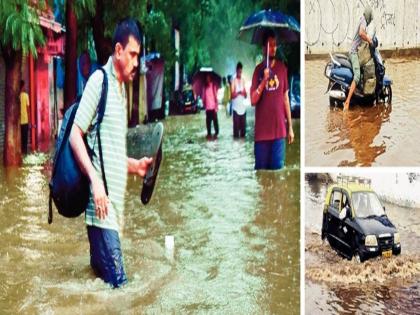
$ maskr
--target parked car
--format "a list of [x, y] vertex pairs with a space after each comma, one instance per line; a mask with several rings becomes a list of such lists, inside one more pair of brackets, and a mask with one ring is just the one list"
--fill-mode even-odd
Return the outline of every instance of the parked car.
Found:
[[181, 91], [175, 91], [173, 95], [173, 101], [169, 105], [169, 112], [172, 114], [180, 114], [197, 113], [198, 109], [198, 102], [194, 95], [193, 91], [190, 85], [186, 85]]
[[394, 255], [399, 255], [401, 251], [400, 236], [396, 228], [389, 219], [386, 214], [385, 210], [375, 192], [370, 188], [370, 181], [359, 178], [353, 178], [339, 177], [338, 181], [342, 183], [331, 185], [329, 188], [326, 197], [323, 214], [322, 232], [321, 236], [323, 240], [326, 238], [333, 249], [343, 256], [350, 260], [354, 257], [358, 262], [362, 262], [370, 258], [378, 256], [387, 257]]
[[179, 104], [180, 112], [184, 114], [187, 113], [197, 113], [198, 108], [197, 105], [197, 101], [194, 95], [193, 91], [191, 87], [189, 87], [182, 90], [182, 97]]

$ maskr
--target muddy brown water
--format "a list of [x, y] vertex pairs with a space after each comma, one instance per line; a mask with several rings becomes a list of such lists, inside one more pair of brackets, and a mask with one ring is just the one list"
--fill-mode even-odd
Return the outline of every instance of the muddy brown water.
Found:
[[402, 254], [388, 259], [378, 258], [371, 259], [361, 264], [341, 258], [326, 242], [321, 242], [322, 212], [327, 186], [319, 181], [305, 181], [305, 302], [306, 314], [418, 314], [420, 307], [420, 209], [405, 208], [392, 204], [385, 204], [387, 215], [400, 232], [402, 248]]
[[420, 60], [414, 59], [387, 59], [385, 65], [387, 74], [393, 81], [392, 89], [393, 93], [393, 100], [390, 106], [379, 104], [375, 106], [352, 106], [348, 114], [343, 115], [342, 108], [330, 108], [328, 94], [324, 94], [327, 88], [328, 81], [324, 74], [324, 70], [327, 60], [305, 61], [306, 76], [305, 87], [305, 120], [306, 139], [305, 161], [307, 166], [420, 166], [420, 150], [416, 140], [420, 131], [420, 113], [419, 109], [420, 97], [419, 85], [416, 80], [420, 75]]
[[[125, 226], [121, 241], [129, 283], [126, 287], [118, 290], [109, 289], [101, 280], [95, 278], [90, 268], [86, 230], [82, 217], [72, 220], [60, 217], [56, 214], [52, 225], [47, 225], [48, 169], [42, 165], [28, 165], [16, 170], [0, 169], [0, 232], [2, 241], [0, 245], [0, 314], [208, 314], [299, 314], [300, 303], [299, 296], [299, 226], [300, 222], [299, 201], [300, 192], [299, 141], [287, 149], [287, 169], [277, 172], [254, 172], [253, 167], [253, 120], [251, 109], [248, 115], [249, 134], [245, 140], [232, 141], [232, 121], [219, 112], [221, 135], [217, 141], [205, 141], [205, 113], [191, 116], [168, 117], [165, 121], [164, 157], [155, 194], [148, 206], [143, 206], [140, 201], [140, 181], [130, 176], [126, 201]], [[164, 240], [166, 235], [174, 235], [175, 250], [173, 259], [165, 250]], [[295, 121], [295, 132], [298, 140], [299, 121]]]

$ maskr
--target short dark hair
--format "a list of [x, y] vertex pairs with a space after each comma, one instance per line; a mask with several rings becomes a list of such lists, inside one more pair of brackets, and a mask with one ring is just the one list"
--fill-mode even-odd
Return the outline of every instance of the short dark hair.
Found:
[[236, 68], [236, 70], [244, 68], [243, 67], [243, 66], [241, 62], [238, 62]]
[[125, 18], [118, 23], [115, 29], [113, 37], [112, 42], [113, 51], [115, 51], [115, 47], [117, 43], [121, 44], [124, 49], [127, 44], [130, 36], [133, 36], [136, 41], [141, 45], [142, 41], [141, 27], [139, 22], [131, 18]]
[[25, 85], [25, 81], [23, 80], [21, 80], [20, 83], [20, 88], [21, 90], [24, 86]]
[[263, 46], [266, 46], [267, 42], [268, 42], [269, 38], [276, 38], [275, 32], [271, 29], [269, 29], [265, 31], [263, 35], [263, 43], [262, 41]]

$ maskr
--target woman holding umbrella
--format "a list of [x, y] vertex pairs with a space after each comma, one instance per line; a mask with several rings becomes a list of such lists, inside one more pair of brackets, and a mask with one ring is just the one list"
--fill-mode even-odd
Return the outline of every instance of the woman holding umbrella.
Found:
[[216, 84], [215, 85], [211, 79], [210, 73], [206, 75], [206, 83], [204, 87], [202, 95], [203, 95], [203, 102], [206, 112], [207, 138], [211, 138], [211, 123], [213, 122], [215, 132], [214, 137], [217, 138], [219, 131], [218, 120], [217, 115], [218, 107], [217, 92], [218, 88]]
[[[265, 56], [264, 61], [255, 68], [252, 81], [251, 92], [251, 104], [256, 107], [255, 114], [255, 144], [254, 148], [255, 156], [255, 169], [280, 169], [284, 167], [285, 153], [285, 139], [288, 138], [288, 144], [293, 143], [294, 137], [288, 93], [289, 88], [288, 84], [287, 67], [280, 61], [275, 59], [277, 45], [275, 33], [271, 30], [267, 30], [263, 37], [263, 53]], [[287, 127], [285, 122], [287, 119]]]
[[207, 137], [209, 139], [212, 137], [211, 132], [211, 123], [213, 122], [214, 127], [215, 131], [215, 138], [217, 138], [219, 131], [218, 121], [217, 117], [218, 107], [217, 92], [220, 86], [221, 82], [221, 78], [218, 74], [214, 72], [212, 68], [203, 67], [194, 75], [192, 80], [194, 93], [200, 96], [203, 101], [203, 104], [206, 111], [206, 115]]

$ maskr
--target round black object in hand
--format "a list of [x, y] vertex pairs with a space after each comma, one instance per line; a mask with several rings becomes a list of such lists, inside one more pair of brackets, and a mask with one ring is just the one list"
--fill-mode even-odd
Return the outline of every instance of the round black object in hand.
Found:
[[144, 178], [143, 183], [141, 194], [141, 200], [144, 205], [148, 204], [152, 196], [157, 179], [158, 173], [162, 159], [163, 155], [162, 148], [163, 132], [164, 128], [162, 123], [158, 123], [154, 128], [151, 137], [152, 137], [151, 146], [150, 150], [153, 161], [148, 170]]

